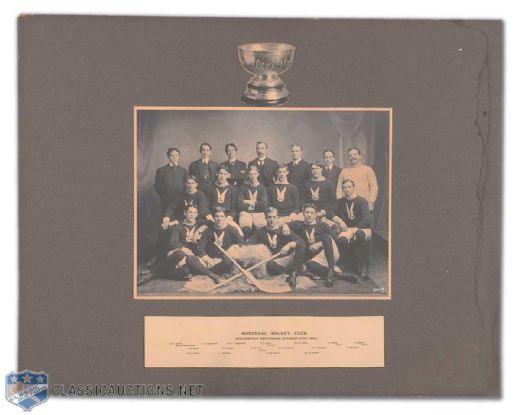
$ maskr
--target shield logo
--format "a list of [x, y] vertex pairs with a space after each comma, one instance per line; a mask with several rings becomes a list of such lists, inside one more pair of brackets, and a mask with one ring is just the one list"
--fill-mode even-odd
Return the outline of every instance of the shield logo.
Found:
[[26, 411], [30, 410], [34, 407], [48, 400], [48, 376], [44, 371], [37, 372], [29, 370], [25, 370], [20, 372], [12, 372], [6, 375], [6, 399], [10, 402], [22, 408]]

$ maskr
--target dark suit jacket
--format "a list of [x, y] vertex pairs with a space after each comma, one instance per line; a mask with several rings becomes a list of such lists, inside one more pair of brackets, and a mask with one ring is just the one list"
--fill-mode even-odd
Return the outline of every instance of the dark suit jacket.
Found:
[[205, 195], [209, 198], [213, 185], [216, 180], [218, 164], [212, 160], [209, 160], [208, 167], [208, 173], [209, 174], [205, 175], [205, 169], [201, 159], [192, 162], [189, 166], [189, 174], [197, 177], [199, 182], [198, 186], [198, 190], [202, 191]]
[[292, 161], [287, 164], [289, 172], [288, 178], [288, 182], [298, 187], [300, 193], [303, 193], [303, 187], [306, 182], [310, 179], [311, 175], [311, 167], [309, 163], [302, 159], [297, 165], [294, 165]]
[[180, 166], [173, 167], [167, 164], [159, 168], [156, 171], [154, 186], [155, 190], [160, 197], [161, 201], [161, 210], [164, 211], [176, 198], [179, 194], [183, 192], [187, 176], [187, 170]]
[[335, 185], [333, 186], [337, 186], [338, 180], [341, 170], [340, 168], [335, 165], [334, 164], [331, 170], [327, 170], [326, 166], [323, 170], [323, 176], [329, 181]]
[[243, 184], [247, 177], [247, 166], [245, 162], [236, 159], [233, 165], [227, 160], [221, 164], [228, 168], [230, 172], [230, 178], [228, 179], [228, 183], [238, 188]]
[[278, 168], [278, 163], [270, 158], [266, 158], [262, 166], [259, 165], [259, 161], [258, 158], [253, 160], [248, 163], [248, 167], [252, 165], [256, 165], [259, 169], [260, 174], [259, 175], [259, 183], [267, 187], [274, 182], [274, 177], [276, 172]]

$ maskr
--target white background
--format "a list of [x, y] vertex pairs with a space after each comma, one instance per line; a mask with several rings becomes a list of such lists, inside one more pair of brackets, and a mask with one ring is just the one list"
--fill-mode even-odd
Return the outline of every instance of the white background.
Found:
[[[333, 412], [376, 413], [394, 411], [404, 414], [431, 414], [461, 412], [473, 414], [506, 413], [520, 413], [520, 383], [518, 376], [520, 369], [519, 314], [520, 270], [513, 267], [516, 263], [520, 216], [516, 209], [520, 205], [518, 177], [520, 148], [519, 109], [518, 100], [520, 72], [520, 18], [514, 1], [449, 0], [421, 1], [386, 1], [372, 0], [351, 2], [329, 1], [324, 0], [307, 2], [303, 0], [290, 2], [268, 0], [246, 1], [183, 1], [178, 4], [174, 1], [102, 1], [94, 0], [78, 2], [47, 0], [43, 2], [33, 1], [4, 1], [0, 7], [1, 60], [2, 150], [1, 176], [3, 201], [0, 205], [2, 222], [1, 250], [2, 286], [1, 314], [3, 323], [0, 374], [3, 386], [3, 375], [15, 369], [17, 358], [17, 194], [17, 131], [16, 16], [24, 13], [151, 15], [253, 16], [264, 17], [446, 18], [496, 18], [505, 20], [505, 54], [506, 58], [505, 97], [505, 200], [503, 298], [503, 361], [503, 398], [496, 400], [468, 399], [340, 399], [303, 400], [213, 399], [184, 400], [162, 399], [53, 399], [32, 410], [37, 414], [88, 413], [95, 411], [138, 413], [145, 411], [194, 412], [205, 412], [209, 414], [246, 412], [250, 415], [270, 412], [308, 414]], [[22, 413], [22, 409], [6, 402], [3, 395], [0, 399], [0, 412], [5, 413]]]

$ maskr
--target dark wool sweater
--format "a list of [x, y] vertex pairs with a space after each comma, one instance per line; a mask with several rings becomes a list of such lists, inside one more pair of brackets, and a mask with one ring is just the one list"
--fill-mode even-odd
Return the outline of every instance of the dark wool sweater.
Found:
[[216, 185], [214, 185], [210, 192], [209, 203], [209, 207], [212, 214], [215, 212], [215, 208], [219, 207], [223, 207], [226, 211], [226, 215], [231, 216], [234, 218], [236, 217], [236, 212], [237, 190], [234, 186], [228, 185], [223, 187], [219, 187]]
[[201, 221], [198, 221], [194, 224], [190, 225], [183, 222], [175, 225], [172, 228], [169, 241], [169, 249], [174, 250], [179, 249], [185, 247], [191, 249], [194, 253], [197, 248], [197, 241], [194, 240], [194, 234], [197, 229], [203, 224]]
[[185, 191], [181, 193], [177, 201], [171, 204], [166, 210], [165, 216], [173, 219], [182, 220], [184, 217], [184, 211], [187, 206], [196, 206], [198, 209], [198, 218], [204, 218], [210, 213], [208, 203], [206, 197], [203, 192], [198, 190], [193, 194], [189, 194]]
[[327, 235], [333, 236], [333, 232], [331, 228], [324, 222], [316, 222], [315, 224], [311, 225], [306, 224], [304, 221], [294, 221], [288, 223], [291, 230], [299, 237], [304, 241], [307, 246], [311, 245], [317, 242], [321, 242], [323, 237]]
[[335, 216], [340, 217], [348, 227], [356, 227], [362, 229], [367, 228], [371, 228], [371, 219], [367, 200], [360, 196], [358, 196], [353, 199], [348, 200], [344, 197], [336, 201], [332, 209], [328, 212], [327, 216], [330, 220]]
[[224, 254], [214, 245], [216, 241], [225, 251], [231, 246], [235, 244], [244, 244], [244, 239], [238, 232], [236, 228], [227, 225], [224, 229], [218, 230], [211, 224], [206, 231], [202, 235], [197, 247], [195, 254], [200, 257], [207, 255], [213, 258], [223, 258]]
[[316, 181], [308, 180], [303, 187], [303, 194], [301, 195], [303, 203], [311, 203], [315, 205], [319, 211], [323, 210], [328, 211], [336, 201], [336, 186], [331, 182], [326, 180], [322, 181]]
[[[240, 211], [252, 212], [253, 213], [264, 212], [267, 207], [267, 191], [265, 187], [260, 184], [255, 187], [251, 187], [249, 184], [245, 184], [238, 190], [237, 201], [237, 210]], [[244, 204], [244, 200], [250, 200], [252, 196], [256, 196], [256, 203], [254, 209], [249, 209], [249, 206]]]
[[285, 216], [299, 212], [301, 207], [298, 188], [295, 185], [287, 183], [289, 184], [273, 184], [268, 189], [268, 206], [277, 208], [280, 216]]
[[262, 244], [268, 247], [273, 254], [279, 252], [287, 243], [295, 241], [298, 243], [303, 243], [303, 241], [292, 232], [287, 236], [283, 234], [282, 226], [280, 226], [274, 230], [269, 230], [265, 227], [256, 230], [247, 241], [248, 245]]

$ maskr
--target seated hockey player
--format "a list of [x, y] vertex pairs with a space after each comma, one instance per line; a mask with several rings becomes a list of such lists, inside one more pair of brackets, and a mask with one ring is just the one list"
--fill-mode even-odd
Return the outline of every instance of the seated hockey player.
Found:
[[324, 221], [317, 221], [316, 214], [316, 207], [312, 204], [306, 204], [303, 208], [303, 212], [304, 220], [289, 222], [289, 226], [292, 231], [304, 241], [306, 250], [305, 253], [305, 263], [307, 271], [318, 277], [325, 279], [325, 283], [328, 288], [332, 287], [335, 277], [335, 272], [334, 267], [339, 258], [339, 251], [333, 239], [334, 231]]
[[[328, 180], [323, 175], [323, 165], [320, 161], [311, 162], [311, 178], [305, 182], [301, 198], [304, 204], [314, 204], [317, 209], [316, 215], [318, 220], [327, 220], [326, 218], [327, 212], [336, 201], [336, 189], [335, 184]], [[327, 223], [330, 225], [333, 223]]]
[[188, 176], [185, 187], [185, 190], [178, 196], [178, 200], [173, 204], [168, 207], [162, 221], [163, 228], [167, 227], [170, 222], [183, 219], [184, 211], [187, 206], [196, 206], [198, 210], [198, 219], [209, 218], [210, 214], [208, 201], [204, 193], [198, 189], [198, 180], [196, 176]]
[[[263, 244], [274, 254], [281, 252], [282, 257], [277, 258], [268, 262], [266, 266], [267, 271], [269, 275], [290, 274], [287, 280], [291, 288], [296, 287], [296, 273], [301, 270], [306, 249], [303, 241], [291, 231], [287, 225], [281, 225], [279, 221], [278, 210], [274, 207], [269, 207], [266, 211], [266, 216], [267, 226], [256, 230], [247, 241], [247, 245]], [[291, 258], [287, 258], [289, 253], [293, 254]]]
[[269, 186], [267, 191], [268, 197], [268, 205], [276, 208], [278, 212], [280, 222], [284, 223], [298, 219], [303, 219], [303, 216], [298, 216], [301, 207], [298, 188], [294, 184], [290, 184], [287, 179], [289, 171], [286, 165], [283, 164], [278, 166], [275, 177], [275, 183]]
[[[236, 188], [228, 183], [229, 171], [225, 165], [220, 165], [217, 170], [217, 180], [212, 188], [209, 192], [209, 207], [211, 214], [214, 214], [216, 208], [221, 207], [225, 209], [226, 219], [229, 224], [237, 229], [243, 237], [243, 232], [235, 221], [237, 214], [236, 210], [237, 190]], [[213, 219], [211, 215], [208, 219], [212, 221]]]
[[168, 206], [165, 212], [158, 235], [156, 253], [155, 259], [149, 263], [150, 267], [156, 265], [164, 259], [168, 250], [168, 242], [170, 238], [171, 228], [184, 218], [184, 213], [187, 206], [196, 206], [198, 213], [197, 221], [211, 218], [208, 203], [206, 197], [202, 192], [198, 190], [198, 179], [194, 176], [189, 176], [186, 182], [185, 189], [179, 196], [177, 200]]
[[244, 243], [244, 239], [234, 227], [228, 225], [226, 218], [225, 209], [221, 207], [217, 207], [213, 216], [214, 222], [208, 224], [208, 228], [202, 235], [196, 247], [196, 256], [191, 256], [187, 257], [187, 262], [193, 274], [204, 275], [208, 276], [217, 284], [221, 282], [221, 275], [230, 273], [233, 268], [233, 264], [215, 245], [216, 244], [227, 251], [232, 245]]
[[372, 235], [370, 214], [368, 201], [356, 193], [355, 183], [351, 179], [347, 179], [342, 182], [343, 197], [337, 200], [334, 206], [328, 213], [328, 218], [337, 223], [341, 231], [337, 239], [342, 255], [342, 262], [344, 267], [346, 267], [351, 257], [354, 257], [356, 271], [361, 278], [365, 280], [369, 278], [369, 272], [370, 240]]
[[253, 226], [257, 229], [266, 226], [265, 213], [267, 206], [267, 191], [265, 187], [259, 183], [258, 179], [259, 175], [259, 171], [257, 166], [253, 164], [248, 167], [248, 179], [244, 185], [242, 185], [238, 191], [237, 204], [239, 225], [243, 232], [245, 238], [248, 238], [252, 232]]
[[154, 278], [184, 279], [189, 273], [189, 269], [186, 263], [186, 257], [194, 255], [194, 251], [196, 251], [198, 239], [200, 238], [200, 234], [206, 230], [205, 220], [197, 222], [198, 210], [196, 206], [186, 206], [183, 221], [172, 226], [168, 246], [168, 252], [164, 259], [155, 267], [151, 270], [145, 269], [140, 273], [140, 279], [138, 283], [140, 285]]

